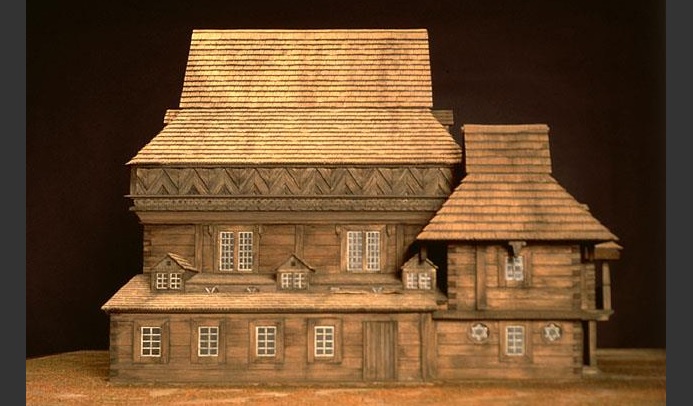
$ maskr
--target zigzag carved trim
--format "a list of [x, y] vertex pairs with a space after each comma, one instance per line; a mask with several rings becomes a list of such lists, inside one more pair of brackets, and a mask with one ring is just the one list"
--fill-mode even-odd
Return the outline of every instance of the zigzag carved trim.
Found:
[[447, 197], [452, 191], [453, 174], [451, 168], [442, 167], [376, 168], [371, 167], [299, 168], [268, 167], [270, 168], [137, 168], [131, 195], [192, 196], [317, 196], [439, 196]]

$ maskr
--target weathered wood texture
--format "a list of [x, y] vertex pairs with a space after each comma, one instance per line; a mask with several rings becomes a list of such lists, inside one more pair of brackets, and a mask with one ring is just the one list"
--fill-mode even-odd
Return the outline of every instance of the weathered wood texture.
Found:
[[324, 107], [339, 108], [362, 107], [432, 107], [432, 96], [427, 31], [422, 29], [404, 30], [193, 30], [180, 104], [180, 108], [297, 108]]
[[[416, 314], [387, 315], [383, 314], [281, 314], [237, 315], [217, 314], [168, 315], [167, 319], [169, 332], [169, 341], [162, 344], [168, 347], [168, 363], [137, 363], [132, 353], [132, 339], [138, 335], [133, 329], [135, 319], [141, 325], [161, 318], [139, 314], [117, 314], [112, 317], [111, 330], [111, 381], [116, 382], [194, 382], [217, 383], [268, 382], [358, 382], [366, 380], [421, 381], [421, 365], [418, 357], [421, 350], [420, 316]], [[337, 362], [315, 360], [311, 362], [307, 352], [310, 346], [311, 333], [308, 328], [310, 320], [319, 319], [321, 324], [337, 319], [340, 330], [335, 350], [340, 352], [341, 360]], [[250, 346], [254, 332], [253, 326], [262, 323], [280, 324], [282, 333], [281, 340], [283, 356], [280, 362], [259, 362]], [[215, 363], [200, 363], [193, 352], [195, 347], [193, 326], [208, 324], [219, 325], [224, 344], [219, 350], [219, 360]], [[376, 366], [371, 358], [368, 363], [379, 373], [364, 375], [365, 353], [379, 361], [385, 357], [389, 363], [386, 367]], [[386, 354], [379, 353], [380, 340], [389, 341], [391, 352]], [[374, 325], [380, 334], [364, 335], [364, 331], [373, 331]]]
[[[198, 110], [183, 110], [127, 163], [133, 165], [155, 164], [160, 165], [233, 165], [254, 166], [272, 164], [294, 165], [317, 164], [324, 165], [373, 164], [377, 165], [428, 164], [457, 165], [461, 157], [461, 150], [446, 128], [426, 109], [379, 109], [345, 110], [303, 109], [281, 110], [249, 109], [217, 110], [202, 109]], [[197, 179], [188, 177], [187, 173], [181, 172], [181, 185], [193, 187]], [[215, 184], [211, 186], [233, 190], [233, 184]]]
[[[489, 329], [489, 338], [484, 342], [475, 342], [470, 335], [471, 326], [479, 321], [469, 322], [458, 322], [440, 321], [436, 322], [437, 357], [436, 361], [437, 365], [436, 378], [443, 381], [451, 381], [464, 379], [547, 378], [557, 379], [564, 378], [579, 378], [582, 373], [582, 330], [579, 322], [549, 321], [520, 321], [516, 323], [527, 326], [530, 351], [530, 356], [518, 362], [503, 356], [504, 348], [502, 327], [503, 321], [482, 321]], [[542, 328], [551, 322], [561, 325], [562, 335], [558, 341], [547, 342], [542, 335]]]
[[[581, 263], [579, 246], [549, 245], [528, 245], [521, 250], [527, 262], [525, 266], [525, 283], [518, 286], [506, 285], [504, 278], [504, 263], [508, 253], [507, 247], [500, 245], [470, 245], [451, 242], [448, 246], [448, 287], [449, 309], [454, 310], [472, 310], [484, 304], [484, 309], [493, 310], [565, 310], [594, 309], [594, 268]], [[590, 298], [583, 302], [583, 297]], [[583, 307], [584, 302], [590, 306]]]
[[465, 141], [466, 176], [418, 237], [426, 240], [582, 240], [594, 242], [616, 240], [616, 236], [592, 216], [587, 206], [576, 201], [551, 175], [548, 129], [546, 125], [465, 125], [463, 129]]
[[[290, 255], [295, 253], [298, 243], [302, 252], [300, 257], [321, 273], [338, 273], [344, 271], [342, 264], [342, 240], [346, 231], [340, 231], [345, 225], [332, 223], [320, 225], [282, 224], [270, 224], [259, 226], [257, 251], [258, 265], [257, 273], [273, 273]], [[218, 247], [215, 241], [215, 234], [221, 225], [210, 224], [198, 225], [166, 225], [144, 224], [143, 251], [144, 272], [150, 272], [152, 267], [171, 253], [197, 266], [199, 272], [212, 272], [217, 268], [215, 263], [218, 259]], [[402, 264], [412, 253], [411, 247], [417, 232], [422, 226], [399, 224], [389, 224], [382, 228], [381, 272], [396, 273]], [[360, 228], [352, 223], [351, 227]]]

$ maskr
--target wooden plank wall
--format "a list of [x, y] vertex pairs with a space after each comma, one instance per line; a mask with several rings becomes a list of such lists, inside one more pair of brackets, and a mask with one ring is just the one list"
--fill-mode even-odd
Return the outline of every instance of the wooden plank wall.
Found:
[[[294, 252], [321, 273], [341, 273], [341, 242], [337, 224], [312, 225], [270, 224], [261, 226], [262, 231], [259, 237], [259, 273], [271, 273]], [[143, 245], [143, 262], [144, 272], [151, 272], [151, 268], [170, 252], [180, 255], [188, 260], [203, 272], [209, 272], [215, 268], [216, 249], [212, 232], [213, 227], [206, 225], [148, 225], [144, 225]], [[383, 272], [398, 272], [401, 265], [413, 254], [412, 245], [422, 226], [406, 224], [391, 224], [385, 228], [383, 237], [386, 242], [386, 251], [384, 256]]]
[[[529, 245], [523, 248], [522, 253], [532, 258], [528, 267], [528, 282], [526, 286], [504, 286], [502, 262], [507, 249], [500, 245], [471, 245], [449, 244], [448, 249], [448, 289], [449, 305], [451, 310], [481, 310], [480, 303], [485, 304], [485, 309], [494, 310], [578, 310], [582, 307], [583, 291], [592, 293], [590, 303], [594, 309], [594, 268], [581, 263], [579, 247], [575, 246], [547, 245]], [[477, 280], [477, 262], [484, 268], [478, 272], [484, 277]], [[483, 288], [477, 285], [482, 282], [486, 283]], [[482, 293], [485, 297], [477, 298]]]
[[582, 370], [582, 331], [580, 322], [567, 322], [553, 321], [563, 328], [563, 336], [555, 342], [547, 342], [542, 337], [542, 328], [551, 321], [526, 322], [531, 331], [530, 357], [526, 362], [503, 361], [501, 355], [501, 338], [499, 321], [482, 321], [490, 330], [488, 342], [475, 343], [469, 336], [469, 330], [474, 321], [440, 321], [436, 321], [436, 338], [437, 342], [436, 361], [437, 366], [436, 379], [444, 381], [452, 381], [468, 379], [476, 379], [565, 378], [569, 379], [579, 377]]
[[[417, 314], [322, 314], [318, 315], [296, 314], [221, 315], [197, 314], [176, 314], [167, 316], [170, 341], [167, 364], [139, 363], [133, 361], [133, 343], [135, 320], [145, 320], [153, 316], [145, 315], [113, 314], [111, 325], [111, 381], [119, 383], [152, 381], [167, 382], [245, 383], [262, 382], [363, 382], [364, 346], [364, 321], [397, 321], [397, 380], [402, 381], [422, 381], [420, 356], [421, 348], [421, 316]], [[332, 318], [341, 320], [341, 342], [337, 344], [341, 349], [341, 363], [308, 362], [308, 321], [312, 318]], [[253, 362], [250, 345], [251, 323], [256, 320], [279, 321], [283, 324], [283, 338], [284, 358], [282, 363]], [[201, 320], [220, 321], [222, 331], [223, 357], [219, 363], [197, 363], [193, 362], [192, 327]]]

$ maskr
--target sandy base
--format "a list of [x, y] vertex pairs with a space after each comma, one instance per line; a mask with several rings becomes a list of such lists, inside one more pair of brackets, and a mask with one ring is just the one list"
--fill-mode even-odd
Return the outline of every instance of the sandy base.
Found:
[[526, 405], [530, 404], [553, 405], [666, 405], [666, 350], [599, 350], [598, 357], [601, 372], [575, 382], [468, 382], [456, 384], [387, 385], [364, 385], [356, 387], [344, 387], [337, 385], [283, 386], [275, 385], [251, 386], [167, 386], [161, 385], [123, 386], [113, 385], [108, 382], [108, 351], [80, 351], [26, 360], [26, 404], [40, 406], [63, 405], [229, 405], [242, 404], [265, 405], [474, 405]]

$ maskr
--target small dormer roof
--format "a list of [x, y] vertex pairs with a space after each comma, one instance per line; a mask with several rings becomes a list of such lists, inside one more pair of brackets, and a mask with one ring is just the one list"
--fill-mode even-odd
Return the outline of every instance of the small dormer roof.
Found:
[[418, 255], [414, 255], [402, 265], [401, 269], [404, 271], [413, 271], [436, 270], [439, 268], [434, 263], [427, 258], [421, 260]]
[[182, 270], [187, 271], [198, 272], [198, 270], [185, 258], [177, 254], [173, 253], [167, 253], [165, 257], [155, 265], [155, 267], [159, 266], [164, 260], [170, 259], [174, 261]]
[[309, 265], [303, 260], [295, 254], [291, 254], [286, 261], [276, 268], [276, 272], [294, 272], [301, 271], [314, 273], [315, 269]]

